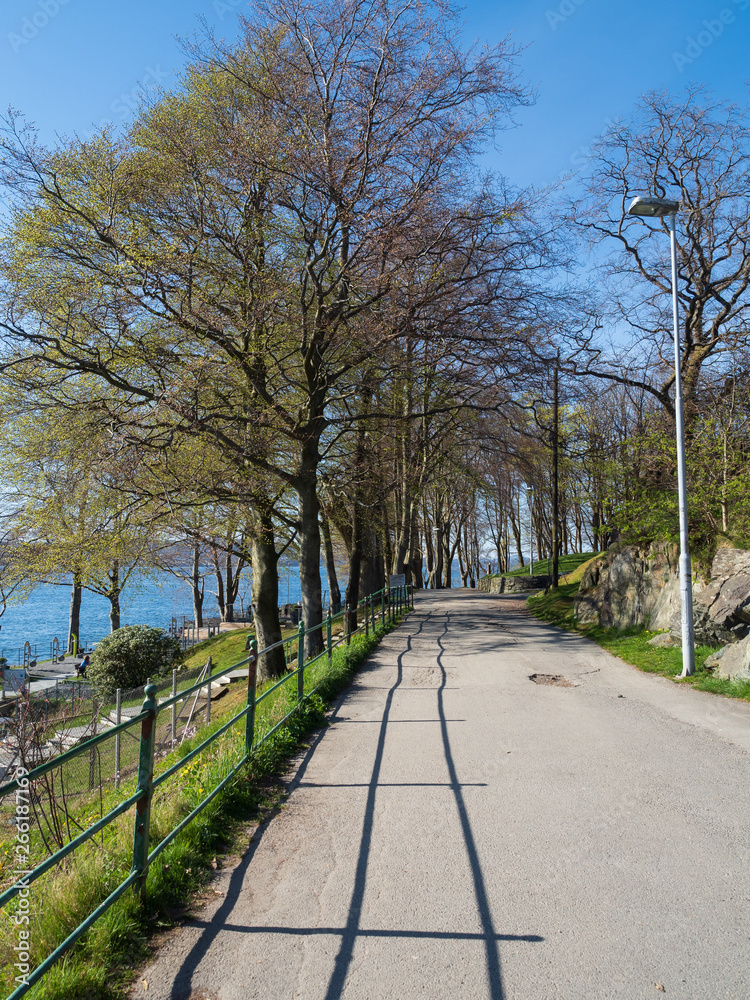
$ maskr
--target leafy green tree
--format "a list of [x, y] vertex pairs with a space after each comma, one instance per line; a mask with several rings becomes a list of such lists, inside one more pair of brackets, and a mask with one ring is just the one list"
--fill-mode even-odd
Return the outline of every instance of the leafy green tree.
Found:
[[4, 485], [4, 523], [13, 536], [13, 558], [17, 579], [25, 580], [25, 591], [40, 583], [60, 584], [72, 578], [69, 649], [72, 635], [80, 636], [79, 621], [82, 588], [107, 596], [110, 603], [110, 624], [113, 631], [120, 627], [120, 597], [136, 571], [146, 570], [150, 564], [152, 529], [148, 519], [140, 518], [141, 510], [122, 504], [120, 469], [111, 455], [107, 438], [92, 424], [85, 406], [67, 409], [64, 420], [55, 419], [54, 408], [45, 402], [18, 401], [15, 380], [7, 378], [1, 388], [4, 418], [0, 432], [0, 472]]
[[[304, 619], [313, 628], [322, 622], [318, 476], [331, 403], [358, 394], [357, 374], [405, 338], [427, 305], [451, 300], [444, 322], [427, 328], [434, 336], [453, 337], [455, 315], [502, 295], [498, 288], [504, 267], [512, 271], [515, 296], [525, 258], [512, 223], [518, 199], [474, 179], [472, 158], [524, 95], [513, 77], [513, 53], [507, 45], [469, 54], [459, 49], [442, 10], [392, 6], [382, 0], [348, 0], [334, 11], [287, 0], [249, 20], [239, 45], [205, 50], [178, 89], [141, 113], [122, 139], [105, 133], [46, 152], [19, 130], [4, 142], [4, 169], [17, 210], [0, 258], [9, 304], [2, 322], [18, 353], [38, 357], [61, 373], [55, 400], [66, 406], [66, 378], [84, 372], [92, 381], [88, 408], [140, 447], [161, 450], [183, 436], [208, 441], [231, 473], [237, 503], [253, 501], [253, 476], [262, 476], [265, 495], [294, 490]], [[308, 637], [308, 653], [320, 650], [320, 630]]]

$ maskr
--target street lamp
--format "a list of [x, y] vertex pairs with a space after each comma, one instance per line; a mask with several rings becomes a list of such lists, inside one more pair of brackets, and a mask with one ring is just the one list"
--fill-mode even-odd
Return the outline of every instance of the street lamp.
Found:
[[665, 218], [670, 232], [671, 246], [672, 293], [673, 315], [673, 335], [675, 358], [675, 408], [680, 544], [680, 559], [679, 563], [681, 603], [682, 645], [682, 677], [693, 675], [695, 669], [692, 594], [692, 578], [688, 536], [686, 470], [684, 425], [681, 380], [681, 354], [678, 319], [677, 265], [676, 260], [676, 216], [680, 204], [676, 201], [653, 197], [635, 197], [628, 210], [629, 215], [653, 218]]

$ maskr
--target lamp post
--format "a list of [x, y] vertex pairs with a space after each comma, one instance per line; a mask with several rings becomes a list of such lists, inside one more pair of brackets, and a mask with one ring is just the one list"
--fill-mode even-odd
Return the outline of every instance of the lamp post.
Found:
[[635, 197], [628, 210], [629, 215], [651, 218], [665, 218], [670, 232], [671, 246], [672, 293], [673, 315], [673, 335], [675, 358], [675, 409], [680, 542], [680, 559], [679, 563], [681, 602], [682, 648], [682, 677], [693, 675], [695, 667], [692, 592], [692, 580], [688, 533], [685, 445], [681, 373], [681, 354], [678, 317], [677, 267], [676, 256], [676, 219], [679, 203], [671, 200], [653, 197]]

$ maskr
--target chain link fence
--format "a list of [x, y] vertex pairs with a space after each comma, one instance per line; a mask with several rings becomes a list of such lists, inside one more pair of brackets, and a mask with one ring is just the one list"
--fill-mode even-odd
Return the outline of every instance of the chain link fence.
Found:
[[[60, 684], [41, 693], [17, 698], [11, 716], [0, 720], [0, 785], [13, 778], [19, 767], [27, 772], [98, 736], [103, 736], [118, 724], [140, 717], [146, 686], [118, 691], [113, 700], [99, 699], [93, 687], [84, 680]], [[102, 815], [104, 799], [111, 809], [113, 800], [131, 793], [138, 768], [140, 729], [136, 723], [109, 739], [104, 739], [91, 746], [90, 750], [46, 772], [29, 791], [35, 826], [47, 850], [58, 850]], [[162, 759], [211, 720], [211, 704], [229, 683], [227, 677], [218, 677], [211, 682], [211, 697], [207, 697], [206, 688], [187, 696], [157, 716], [156, 759]], [[203, 667], [172, 671], [168, 676], [155, 678], [158, 702], [185, 690], [210, 673], [210, 659]], [[0, 885], [5, 842], [15, 836], [17, 817], [15, 797], [0, 798]]]

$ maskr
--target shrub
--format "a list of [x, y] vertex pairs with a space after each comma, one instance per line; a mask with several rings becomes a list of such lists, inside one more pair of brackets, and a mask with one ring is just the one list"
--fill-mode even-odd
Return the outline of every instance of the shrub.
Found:
[[121, 628], [102, 639], [98, 644], [93, 654], [87, 677], [101, 696], [112, 697], [117, 688], [128, 689], [143, 685], [148, 677], [153, 677], [166, 671], [180, 651], [180, 642], [162, 629], [143, 625], [134, 625]]

